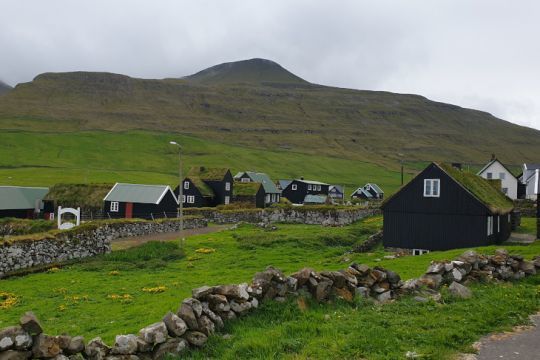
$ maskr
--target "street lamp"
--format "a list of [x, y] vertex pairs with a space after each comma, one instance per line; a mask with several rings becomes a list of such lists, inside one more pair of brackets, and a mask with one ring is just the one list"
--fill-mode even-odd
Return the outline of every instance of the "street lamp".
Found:
[[182, 172], [181, 151], [182, 149], [180, 145], [175, 141], [170, 141], [169, 144], [174, 145], [178, 147], [179, 163], [179, 195], [178, 193], [179, 206], [177, 209], [177, 218], [179, 218], [180, 222], [180, 231], [182, 235], [182, 247], [184, 244], [184, 240], [185, 240], [183, 232], [184, 228], [183, 219], [183, 183]]

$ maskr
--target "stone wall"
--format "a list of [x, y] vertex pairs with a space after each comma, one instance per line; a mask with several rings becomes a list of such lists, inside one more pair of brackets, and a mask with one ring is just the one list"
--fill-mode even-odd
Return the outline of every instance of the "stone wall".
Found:
[[[31, 235], [27, 238], [21, 237], [8, 238], [0, 243], [0, 279], [14, 271], [31, 267], [63, 262], [69, 260], [93, 256], [110, 252], [111, 248], [111, 241], [118, 238], [180, 231], [180, 222], [174, 219], [154, 221], [141, 220], [109, 221], [87, 223], [78, 228], [65, 231], [56, 231], [47, 233]], [[184, 219], [184, 227], [188, 229], [206, 227], [208, 222], [201, 218], [192, 217]]]
[[196, 215], [204, 217], [207, 221], [221, 224], [245, 222], [250, 223], [273, 223], [278, 222], [330, 226], [343, 226], [373, 215], [381, 213], [379, 209], [369, 209], [352, 207], [349, 209], [326, 207], [312, 207], [308, 206], [300, 207], [292, 207], [257, 209], [221, 210], [212, 208], [190, 209], [185, 210], [186, 214]]
[[471, 290], [465, 285], [474, 281], [495, 281], [517, 280], [540, 271], [540, 255], [531, 261], [525, 261], [522, 256], [510, 255], [505, 249], [500, 249], [492, 256], [484, 256], [468, 250], [454, 261], [432, 262], [424, 275], [419, 278], [403, 281], [395, 272], [379, 267], [371, 268], [366, 265], [351, 264], [346, 270], [317, 272], [312, 269], [305, 268], [289, 276], [274, 268], [270, 267], [254, 276], [251, 284], [204, 286], [193, 290], [191, 298], [184, 299], [175, 313], [169, 312], [159, 321], [140, 330], [138, 334], [117, 335], [113, 346], [106, 345], [99, 336], [86, 343], [81, 336], [72, 337], [67, 335], [54, 336], [46, 335], [33, 313], [26, 313], [20, 320], [19, 325], [0, 330], [0, 359], [53, 358], [59, 360], [86, 358], [92, 360], [112, 359], [140, 360], [159, 360], [184, 354], [188, 349], [202, 347], [210, 336], [223, 327], [224, 323], [248, 314], [255, 309], [264, 301], [286, 301], [288, 297], [310, 297], [322, 303], [337, 297], [350, 301], [359, 296], [383, 303], [407, 295], [414, 295], [417, 302], [442, 301], [438, 290], [444, 285], [449, 285], [448, 290], [452, 296], [466, 298], [472, 295]]

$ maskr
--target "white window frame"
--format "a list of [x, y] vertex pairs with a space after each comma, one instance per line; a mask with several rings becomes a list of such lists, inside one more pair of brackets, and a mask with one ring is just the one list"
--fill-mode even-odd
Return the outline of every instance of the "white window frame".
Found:
[[182, 195], [182, 203], [186, 203], [186, 195]]
[[505, 172], [500, 172], [499, 175], [499, 179], [504, 180], [505, 180], [506, 174]]
[[297, 190], [297, 184], [293, 184], [291, 187], [291, 190]]
[[413, 249], [412, 251], [412, 255], [415, 256], [417, 256], [425, 254], [430, 252], [429, 250], [423, 249]]
[[189, 195], [187, 198], [187, 202], [191, 204], [194, 204], [195, 200], [195, 196], [193, 195]]
[[280, 200], [280, 196], [278, 193], [276, 197], [276, 202], [279, 202]]
[[487, 172], [486, 174], [486, 178], [488, 179], [492, 179], [493, 178], [493, 174], [491, 172]]
[[185, 181], [184, 184], [184, 189], [188, 190], [189, 188], [189, 181]]
[[[308, 184], [307, 188], [308, 190], [312, 190], [312, 185], [310, 184]], [[313, 191], [314, 190], [316, 190], [314, 185]]]
[[242, 177], [241, 182], [245, 183], [249, 183], [250, 182], [250, 178], [243, 178]]
[[500, 216], [498, 216], [497, 219], [497, 233], [500, 233]]
[[225, 196], [224, 200], [224, 204], [227, 205], [230, 203], [230, 198], [229, 196]]
[[230, 191], [231, 186], [230, 182], [226, 182], [225, 185], [225, 189], [226, 191]]
[[110, 212], [118, 212], [119, 210], [119, 202], [115, 201], [114, 201], [110, 203]]
[[494, 217], [492, 216], [488, 216], [487, 219], [487, 236], [489, 236], [493, 235], [493, 230], [494, 226], [493, 221], [494, 223]]
[[[440, 197], [440, 179], [424, 179], [424, 187], [423, 196], [426, 197], [436, 197], [436, 198]], [[434, 187], [435, 189], [435, 183], [437, 188], [437, 192], [435, 195]], [[428, 189], [427, 184], [430, 184], [429, 190], [428, 194]]]
[[271, 201], [271, 196], [272, 195], [268, 194], [266, 196], [266, 203], [270, 203]]

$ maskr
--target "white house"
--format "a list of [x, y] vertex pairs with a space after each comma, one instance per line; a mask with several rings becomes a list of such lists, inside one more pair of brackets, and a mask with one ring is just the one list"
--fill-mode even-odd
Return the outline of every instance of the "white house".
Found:
[[518, 179], [498, 160], [495, 157], [476, 174], [486, 179], [499, 179], [501, 182], [501, 188], [502, 192], [512, 199], [517, 199]]
[[520, 179], [523, 184], [525, 184], [525, 198], [535, 200], [540, 191], [539, 187], [540, 179], [540, 164], [523, 163], [523, 171], [522, 175]]

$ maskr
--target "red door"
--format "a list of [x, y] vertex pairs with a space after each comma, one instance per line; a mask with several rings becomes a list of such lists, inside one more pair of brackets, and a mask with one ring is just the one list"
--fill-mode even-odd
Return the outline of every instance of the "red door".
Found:
[[125, 217], [128, 218], [132, 218], [133, 214], [133, 203], [126, 203]]

